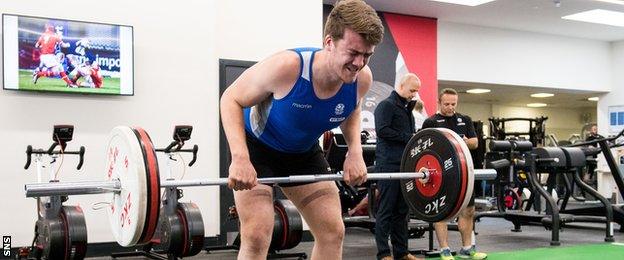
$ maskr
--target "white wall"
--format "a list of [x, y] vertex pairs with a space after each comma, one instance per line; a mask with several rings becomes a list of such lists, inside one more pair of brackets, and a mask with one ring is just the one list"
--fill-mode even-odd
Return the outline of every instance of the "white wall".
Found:
[[483, 121], [487, 126], [488, 118], [492, 116], [492, 105], [484, 103], [470, 103], [462, 102], [460, 98], [457, 110], [459, 113], [464, 114], [470, 116], [473, 121], [479, 121], [477, 120]]
[[287, 0], [255, 1], [234, 0], [227, 1], [217, 1], [218, 16], [217, 43], [219, 58], [243, 60], [258, 61], [276, 52], [286, 49], [298, 47], [322, 47], [322, 0], [291, 1]]
[[[499, 84], [592, 91], [613, 91], [600, 100], [597, 113], [594, 109], [563, 109], [553, 108], [539, 109], [519, 107], [495, 106], [484, 104], [460, 104], [460, 111], [470, 111], [473, 118], [487, 122], [487, 115], [498, 117], [534, 117], [543, 115], [548, 117], [546, 133], [555, 133], [559, 139], [566, 139], [572, 134], [579, 133], [583, 124], [580, 119], [582, 114], [588, 113], [592, 115], [592, 121], [600, 122], [606, 120], [607, 104], [624, 105], [624, 91], [618, 89], [618, 85], [624, 85], [624, 78], [616, 72], [624, 70], [624, 43], [615, 44], [599, 41], [529, 32], [484, 27], [445, 22], [438, 22], [438, 80]], [[606, 124], [599, 129], [606, 129]]]
[[608, 110], [609, 106], [620, 106], [624, 105], [624, 76], [622, 73], [624, 70], [624, 41], [611, 43], [611, 48], [612, 56], [611, 54], [612, 78], [613, 85], [611, 92], [600, 97], [598, 104], [598, 127], [599, 133], [606, 136], [610, 134], [617, 134], [615, 133], [609, 133], [609, 119]]
[[[134, 27], [134, 45], [135, 95], [128, 97], [65, 95], [0, 91], [0, 134], [4, 139], [0, 156], [5, 178], [0, 183], [1, 206], [0, 233], [13, 236], [13, 247], [30, 244], [36, 215], [35, 200], [24, 198], [23, 185], [37, 181], [33, 167], [27, 171], [23, 170], [26, 146], [45, 147], [50, 146], [52, 125], [62, 123], [75, 125], [74, 140], [68, 144], [70, 150], [82, 145], [87, 149], [83, 170], [78, 173], [73, 170], [77, 161], [69, 156], [65, 159], [60, 177], [62, 181], [101, 180], [104, 175], [104, 151], [110, 129], [117, 125], [141, 126], [147, 130], [156, 146], [165, 146], [170, 142], [173, 126], [177, 124], [190, 124], [194, 126], [193, 136], [189, 144], [199, 144], [198, 162], [186, 172], [186, 178], [218, 178], [219, 139], [218, 92], [218, 58], [250, 60], [258, 60], [280, 49], [302, 46], [321, 46], [322, 25], [322, 4], [320, 0], [293, 1], [284, 0], [262, 1], [231, 0], [227, 1], [207, 1], [193, 0], [182, 3], [167, 1], [155, 2], [147, 5], [143, 2], [113, 0], [105, 2], [108, 8], [98, 12], [78, 12], [72, 7], [75, 1], [61, 0], [45, 7], [35, 0], [0, 1], [0, 11], [8, 13], [130, 25]], [[187, 188], [182, 201], [194, 201], [201, 208], [207, 236], [219, 234], [219, 196], [217, 187]], [[66, 204], [80, 204], [85, 211], [90, 242], [113, 242], [105, 212], [92, 210], [90, 205], [103, 200], [100, 195], [72, 196]], [[162, 170], [166, 160], [159, 157]]]
[[438, 79], [442, 80], [528, 86], [579, 90], [610, 91], [612, 70], [611, 63], [611, 50], [608, 42], [567, 37], [528, 32], [507, 30], [467, 25], [445, 22], [438, 22]]

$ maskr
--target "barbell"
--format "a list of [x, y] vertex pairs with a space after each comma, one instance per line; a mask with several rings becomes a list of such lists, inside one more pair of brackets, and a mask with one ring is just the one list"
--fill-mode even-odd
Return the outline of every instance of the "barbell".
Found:
[[[127, 247], [148, 243], [154, 235], [157, 226], [161, 201], [160, 188], [220, 185], [227, 185], [228, 178], [185, 180], [160, 180], [156, 151], [147, 132], [139, 127], [118, 126], [111, 131], [108, 144], [105, 181], [57, 182], [30, 184], [25, 185], [26, 197], [38, 197], [60, 195], [105, 194], [109, 195], [110, 206], [106, 207], [111, 228], [117, 243]], [[439, 128], [420, 130], [409, 142], [405, 149], [401, 164], [401, 172], [389, 173], [372, 173], [367, 176], [368, 180], [400, 180], [403, 194], [415, 215], [421, 220], [432, 222], [451, 219], [457, 216], [459, 210], [466, 207], [472, 194], [475, 175], [485, 179], [490, 179], [496, 176], [496, 170], [474, 170], [469, 150], [461, 138], [451, 130]], [[343, 179], [342, 174], [319, 174], [315, 175], [294, 175], [287, 177], [259, 178], [258, 183], [271, 184], [328, 181], [339, 181]]]

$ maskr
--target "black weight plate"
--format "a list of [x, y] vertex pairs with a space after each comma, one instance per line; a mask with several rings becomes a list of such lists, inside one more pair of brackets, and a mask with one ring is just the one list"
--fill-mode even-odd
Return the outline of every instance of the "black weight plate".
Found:
[[203, 219], [200, 211], [196, 204], [192, 203], [179, 203], [177, 212], [182, 223], [184, 240], [182, 252], [178, 256], [193, 256], [199, 253], [203, 249], [204, 243], [204, 228]]
[[52, 219], [46, 219], [37, 221], [39, 235], [37, 240], [36, 245], [42, 252], [42, 259], [66, 259], [66, 247], [67, 239], [64, 224], [62, 220], [58, 218]]
[[276, 200], [274, 204], [275, 220], [270, 248], [274, 250], [281, 250], [294, 248], [301, 242], [302, 236], [303, 225], [301, 216], [292, 202], [289, 200], [281, 199], [283, 200]]
[[67, 239], [65, 247], [66, 253], [66, 259], [84, 259], [87, 249], [87, 230], [83, 212], [80, 206], [63, 206], [60, 213], [65, 229], [67, 235]]
[[159, 222], [156, 231], [156, 236], [158, 243], [155, 247], [156, 250], [164, 252], [168, 254], [177, 255], [181, 254], [183, 250], [184, 240], [184, 234], [183, 227], [181, 223], [180, 218], [178, 214], [173, 214], [169, 215], [165, 214], [165, 208], [160, 209], [161, 214], [159, 218]]
[[[419, 180], [411, 179], [401, 180], [401, 186], [404, 197], [413, 211], [416, 218], [428, 222], [436, 222], [454, 218], [465, 205], [472, 194], [472, 186], [470, 181], [474, 179], [469, 176], [472, 172], [471, 159], [466, 146], [459, 143], [461, 139], [448, 129], [431, 128], [419, 131], [408, 143], [403, 154], [401, 166], [401, 172], [414, 172], [419, 170], [422, 165], [434, 170], [437, 175], [434, 179], [439, 186], [432, 189], [428, 188], [426, 194], [417, 186], [422, 184]], [[429, 163], [435, 159], [438, 163]]]

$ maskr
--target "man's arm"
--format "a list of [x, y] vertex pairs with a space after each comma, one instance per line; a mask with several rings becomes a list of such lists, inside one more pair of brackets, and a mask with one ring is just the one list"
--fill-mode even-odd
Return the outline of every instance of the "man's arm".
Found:
[[358, 76], [358, 92], [357, 97], [358, 101], [356, 109], [351, 114], [340, 126], [342, 132], [348, 147], [348, 152], [343, 167], [345, 173], [344, 181], [351, 185], [358, 185], [366, 181], [366, 166], [363, 159], [363, 152], [361, 144], [360, 128], [361, 120], [361, 101], [372, 85], [372, 74], [368, 66], [365, 66]]
[[393, 127], [392, 122], [394, 111], [394, 104], [387, 102], [382, 101], [378, 105], [374, 112], [375, 130], [378, 138], [382, 138], [387, 140], [401, 142], [407, 144], [412, 136], [412, 134], [407, 133], [399, 131]]
[[425, 119], [422, 126], [420, 130], [428, 128], [432, 128], [436, 126], [435, 125], [432, 118], [430, 117], [426, 119]]
[[[299, 62], [297, 54], [289, 51], [284, 51], [268, 58], [254, 65], [241, 74], [224, 92], [220, 101], [220, 108], [222, 125], [229, 145], [232, 158], [232, 163], [230, 167], [230, 175], [242, 176], [244, 177], [236, 177], [235, 182], [239, 181], [243, 183], [243, 188], [252, 188], [255, 184], [256, 176], [250, 161], [245, 135], [243, 115], [243, 108], [253, 106], [270, 97], [273, 93], [281, 91], [279, 88], [295, 82], [299, 71]], [[230, 187], [233, 188], [236, 183], [230, 183]]]
[[467, 145], [470, 150], [473, 150], [478, 148], [478, 138], [476, 132], [474, 128], [474, 124], [469, 116], [464, 116], [467, 131], [466, 136], [463, 137], [463, 138]]
[[478, 137], [468, 138], [464, 136], [463, 138], [467, 145], [470, 150], [474, 150], [478, 148]]
[[361, 114], [360, 116], [361, 108], [359, 100], [357, 106], [357, 107], [346, 120], [342, 123], [340, 127], [343, 134], [348, 147], [348, 153], [362, 153], [361, 138], [360, 132], [360, 128]]

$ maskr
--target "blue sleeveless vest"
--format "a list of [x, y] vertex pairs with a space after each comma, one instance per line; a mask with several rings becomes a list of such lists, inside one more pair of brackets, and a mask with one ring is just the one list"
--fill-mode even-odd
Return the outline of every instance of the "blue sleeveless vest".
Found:
[[298, 79], [289, 93], [281, 99], [276, 99], [271, 96], [257, 105], [244, 109], [245, 131], [252, 135], [268, 146], [279, 151], [289, 153], [299, 153], [307, 151], [317, 144], [321, 134], [340, 125], [353, 112], [357, 104], [357, 82], [343, 84], [338, 92], [332, 97], [325, 99], [318, 98], [314, 92], [312, 78], [312, 65], [314, 53], [320, 49], [312, 48], [293, 49], [300, 57], [300, 71]]

